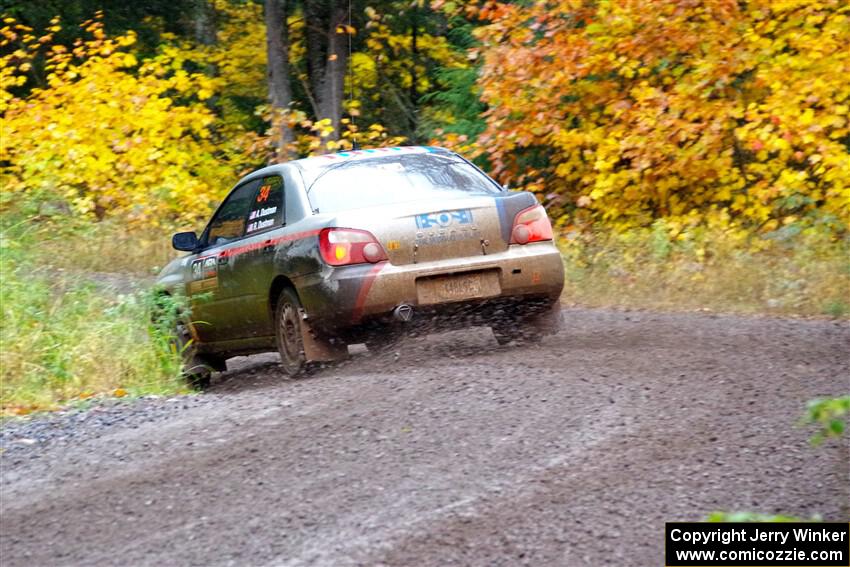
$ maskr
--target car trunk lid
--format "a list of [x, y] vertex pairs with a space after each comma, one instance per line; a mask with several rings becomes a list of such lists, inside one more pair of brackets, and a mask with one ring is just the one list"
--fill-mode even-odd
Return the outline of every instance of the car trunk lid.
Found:
[[456, 258], [478, 256], [505, 251], [509, 245], [511, 226], [517, 212], [537, 202], [531, 193], [505, 193], [489, 195], [478, 195], [438, 201], [434, 200], [422, 201], [338, 213], [333, 221], [336, 226], [369, 230], [377, 238], [386, 251], [391, 264], [404, 265]]

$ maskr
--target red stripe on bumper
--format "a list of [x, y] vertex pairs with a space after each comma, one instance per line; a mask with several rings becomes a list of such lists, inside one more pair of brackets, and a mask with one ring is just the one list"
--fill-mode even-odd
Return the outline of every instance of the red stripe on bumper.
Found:
[[376, 277], [386, 264], [386, 262], [381, 262], [374, 265], [365, 276], [358, 294], [353, 311], [352, 320], [353, 323], [359, 322], [362, 316], [367, 296]]

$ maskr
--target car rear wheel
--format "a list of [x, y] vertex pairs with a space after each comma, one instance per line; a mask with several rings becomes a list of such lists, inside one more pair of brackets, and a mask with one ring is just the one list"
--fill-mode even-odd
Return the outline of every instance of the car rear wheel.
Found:
[[276, 330], [277, 344], [281, 359], [281, 363], [285, 372], [291, 376], [296, 376], [302, 371], [305, 365], [305, 359], [301, 325], [301, 304], [295, 291], [290, 288], [284, 288], [279, 295], [276, 308]]

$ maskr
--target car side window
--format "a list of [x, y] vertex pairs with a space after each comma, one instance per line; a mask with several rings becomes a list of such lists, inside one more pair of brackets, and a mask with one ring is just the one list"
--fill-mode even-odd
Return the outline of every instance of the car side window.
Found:
[[252, 180], [235, 189], [227, 198], [208, 226], [205, 245], [220, 245], [241, 237], [245, 234], [247, 218], [253, 206], [254, 197], [260, 180]]
[[251, 234], [279, 227], [285, 224], [283, 180], [278, 175], [263, 178], [252, 202], [245, 234]]

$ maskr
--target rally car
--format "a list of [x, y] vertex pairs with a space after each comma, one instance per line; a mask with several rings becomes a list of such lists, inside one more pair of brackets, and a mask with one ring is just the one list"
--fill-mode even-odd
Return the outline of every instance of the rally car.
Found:
[[210, 370], [224, 370], [227, 357], [278, 349], [284, 371], [296, 376], [308, 362], [336, 360], [347, 356], [347, 344], [364, 342], [371, 351], [387, 347], [406, 327], [476, 325], [490, 326], [500, 344], [518, 339], [533, 340], [558, 328], [558, 299], [563, 287], [564, 269], [546, 212], [532, 193], [507, 191], [470, 162], [448, 150], [432, 147], [399, 147], [343, 152], [269, 166], [241, 178], [201, 233], [183, 232], [173, 235], [173, 248], [190, 253], [166, 266], [157, 280], [164, 293], [188, 296], [190, 307], [177, 326], [177, 339], [187, 359], [187, 374], [200, 386], [209, 380]]

